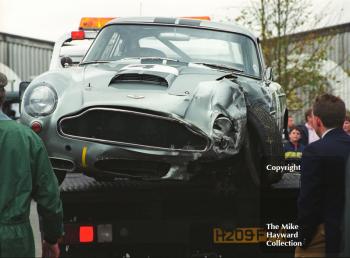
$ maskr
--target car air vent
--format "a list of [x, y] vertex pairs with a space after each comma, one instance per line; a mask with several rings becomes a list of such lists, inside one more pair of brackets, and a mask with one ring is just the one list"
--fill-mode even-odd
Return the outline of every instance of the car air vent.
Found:
[[167, 80], [159, 76], [152, 75], [146, 74], [130, 73], [126, 73], [128, 74], [119, 74], [115, 76], [112, 80], [110, 84], [115, 83], [135, 82], [139, 82], [146, 83], [154, 84], [163, 86], [168, 87], [168, 83]]

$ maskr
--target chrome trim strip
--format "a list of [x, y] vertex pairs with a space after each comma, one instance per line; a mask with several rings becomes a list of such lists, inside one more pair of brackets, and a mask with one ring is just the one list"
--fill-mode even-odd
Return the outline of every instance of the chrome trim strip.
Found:
[[[58, 126], [58, 130], [60, 134], [69, 138], [84, 140], [103, 143], [116, 144], [133, 147], [140, 147], [153, 149], [160, 150], [172, 151], [195, 152], [204, 152], [208, 150], [210, 146], [210, 140], [198, 127], [196, 132], [193, 128], [194, 126], [183, 120], [176, 118], [165, 117], [157, 115], [128, 110], [121, 109], [105, 108], [98, 108], [94, 107], [96, 108], [91, 108], [84, 111], [76, 115], [62, 118], [59, 122]], [[102, 110], [118, 112], [123, 112], [135, 114], [145, 116], [172, 121], [182, 124], [189, 130], [193, 133], [203, 137], [206, 139], [206, 146], [204, 150], [194, 150], [172, 149], [138, 144], [122, 142], [112, 141], [100, 139], [91, 138], [87, 137], [76, 136], [64, 133], [61, 128], [62, 128], [61, 124], [63, 121], [79, 117], [83, 115], [88, 112], [92, 111], [94, 110]]]

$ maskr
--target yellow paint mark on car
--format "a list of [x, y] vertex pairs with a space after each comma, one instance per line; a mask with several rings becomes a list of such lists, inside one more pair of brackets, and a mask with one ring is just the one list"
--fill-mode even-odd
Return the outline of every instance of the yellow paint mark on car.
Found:
[[86, 168], [87, 166], [86, 160], [87, 148], [85, 145], [82, 150], [82, 167]]

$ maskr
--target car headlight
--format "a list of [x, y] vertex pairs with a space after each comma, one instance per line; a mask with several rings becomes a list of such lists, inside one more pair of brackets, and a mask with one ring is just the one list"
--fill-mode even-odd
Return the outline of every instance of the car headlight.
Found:
[[35, 87], [34, 87], [27, 92], [24, 98], [24, 108], [27, 113], [32, 116], [36, 117], [41, 116], [45, 116], [51, 114], [55, 110], [57, 103], [57, 94], [53, 87], [47, 84], [41, 84]]
[[213, 128], [213, 133], [215, 144], [215, 149], [218, 151], [222, 151], [233, 146], [234, 142], [233, 136], [234, 130], [232, 122], [226, 117], [219, 117], [214, 121]]
[[213, 126], [213, 130], [214, 134], [218, 135], [226, 135], [231, 133], [229, 132], [232, 132], [233, 125], [231, 121], [228, 118], [224, 117], [220, 117], [216, 119]]

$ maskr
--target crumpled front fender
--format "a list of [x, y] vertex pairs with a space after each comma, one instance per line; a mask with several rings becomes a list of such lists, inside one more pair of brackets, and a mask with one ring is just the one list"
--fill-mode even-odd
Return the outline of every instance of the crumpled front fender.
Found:
[[193, 98], [185, 114], [185, 119], [198, 127], [207, 134], [214, 144], [218, 141], [217, 137], [223, 137], [225, 136], [215, 135], [213, 128], [215, 120], [219, 117], [225, 117], [229, 118], [233, 126], [233, 132], [228, 136], [232, 138], [231, 145], [227, 150], [213, 147], [219, 155], [221, 153], [232, 154], [238, 153], [243, 143], [245, 130], [247, 119], [247, 109], [244, 94], [239, 85], [227, 79], [217, 81], [201, 83], [194, 94]]

